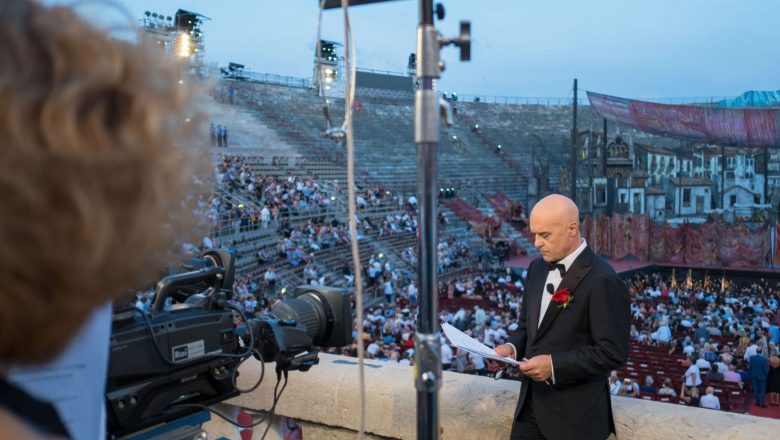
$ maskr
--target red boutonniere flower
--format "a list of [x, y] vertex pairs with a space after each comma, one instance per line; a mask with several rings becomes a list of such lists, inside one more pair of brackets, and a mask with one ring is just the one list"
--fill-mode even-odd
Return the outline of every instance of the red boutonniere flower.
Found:
[[559, 307], [565, 308], [570, 305], [574, 298], [574, 297], [567, 288], [557, 289], [550, 300], [559, 304], [558, 308]]

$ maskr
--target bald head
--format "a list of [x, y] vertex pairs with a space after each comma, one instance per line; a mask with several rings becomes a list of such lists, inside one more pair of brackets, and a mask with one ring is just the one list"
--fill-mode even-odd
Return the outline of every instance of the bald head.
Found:
[[581, 243], [579, 228], [579, 212], [577, 207], [571, 199], [559, 194], [552, 194], [542, 199], [534, 206], [530, 216], [530, 228], [535, 237], [534, 244], [539, 250], [544, 260], [549, 262], [561, 260], [576, 250]]
[[535, 215], [553, 218], [565, 223], [579, 223], [579, 212], [577, 207], [571, 199], [565, 196], [558, 194], [551, 194], [540, 200], [534, 207], [531, 212], [531, 218]]

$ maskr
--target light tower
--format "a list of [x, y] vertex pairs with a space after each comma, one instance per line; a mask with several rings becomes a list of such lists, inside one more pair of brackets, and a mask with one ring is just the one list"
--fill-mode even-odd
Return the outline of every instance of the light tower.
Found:
[[203, 20], [210, 20], [210, 18], [198, 13], [185, 10], [179, 8], [173, 16], [169, 16], [156, 12], [146, 11], [141, 21], [141, 25], [146, 34], [156, 42], [166, 54], [184, 59], [189, 63], [191, 73], [201, 76], [205, 76], [205, 53], [204, 34], [202, 28]]
[[320, 88], [320, 82], [322, 82], [322, 89], [327, 97], [333, 96], [334, 97], [343, 95], [344, 76], [343, 67], [338, 51], [342, 44], [334, 41], [326, 40], [320, 40], [318, 45], [315, 49], [313, 80], [316, 88]]

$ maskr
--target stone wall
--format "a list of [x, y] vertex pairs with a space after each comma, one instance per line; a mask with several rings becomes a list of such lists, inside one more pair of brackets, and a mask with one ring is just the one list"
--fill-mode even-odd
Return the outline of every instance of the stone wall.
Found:
[[[319, 364], [306, 373], [290, 372], [288, 385], [277, 406], [276, 413], [292, 417], [302, 422], [305, 439], [332, 438], [348, 438], [359, 429], [359, 387], [357, 361], [353, 358], [321, 354]], [[627, 398], [612, 397], [619, 439], [725, 439], [747, 440], [776, 439], [780, 430], [780, 421], [771, 419]], [[439, 399], [441, 439], [507, 439], [520, 386], [518, 382], [445, 372]], [[365, 376], [366, 392], [366, 432], [372, 435], [366, 438], [416, 439], [416, 391], [413, 386], [413, 368], [366, 360]], [[273, 388], [276, 383], [272, 365], [268, 365], [263, 383], [254, 392], [242, 395], [228, 402], [252, 409], [263, 410], [271, 408]], [[242, 366], [239, 387], [248, 388], [259, 378], [260, 363], [251, 358]], [[236, 430], [216, 418], [205, 427], [212, 439], [222, 434], [234, 439]]]

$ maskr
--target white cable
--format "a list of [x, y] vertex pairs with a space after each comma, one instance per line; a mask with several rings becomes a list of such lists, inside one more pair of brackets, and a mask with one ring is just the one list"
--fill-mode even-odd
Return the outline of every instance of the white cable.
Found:
[[365, 395], [363, 331], [362, 274], [357, 236], [354, 161], [354, 142], [352, 120], [352, 105], [355, 93], [356, 58], [354, 50], [348, 12], [348, 0], [341, 0], [344, 17], [345, 47], [345, 67], [348, 72], [345, 87], [345, 115], [342, 127], [345, 133], [347, 148], [348, 211], [352, 253], [355, 291], [356, 317], [358, 332], [357, 348], [358, 352], [358, 367], [360, 403], [360, 420], [358, 438], [363, 440], [365, 431]]

